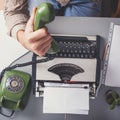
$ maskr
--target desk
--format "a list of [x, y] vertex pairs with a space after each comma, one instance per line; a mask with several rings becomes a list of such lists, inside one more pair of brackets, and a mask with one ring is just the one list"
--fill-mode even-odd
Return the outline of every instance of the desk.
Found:
[[[59, 33], [70, 34], [80, 34], [95, 35], [99, 35], [104, 39], [102, 40], [107, 40], [108, 36], [109, 28], [111, 22], [113, 22], [116, 24], [120, 24], [120, 19], [110, 18], [85, 18], [78, 17], [80, 18], [74, 17], [66, 17], [68, 18], [62, 17], [56, 17], [55, 21], [51, 23], [48, 26], [48, 31], [49, 29], [50, 33], [54, 33], [59, 34]], [[120, 107], [113, 110], [110, 110], [109, 107], [105, 101], [105, 95], [104, 97], [105, 92], [109, 89], [112, 89], [120, 92], [120, 88], [107, 87], [107, 86], [102, 85], [97, 98], [94, 100], [90, 100], [90, 108], [89, 115], [67, 115], [67, 120], [119, 120], [120, 118]], [[42, 111], [42, 98], [35, 98], [31, 91], [31, 95], [28, 104], [23, 112], [16, 112], [15, 116], [11, 119], [14, 120], [34, 120], [32, 119], [39, 120], [64, 120], [64, 115], [56, 114], [43, 114]], [[31, 60], [32, 53], [29, 53], [29, 54], [20, 59], [17, 63]], [[31, 73], [31, 66], [27, 66], [29, 67], [22, 68], [22, 70], [27, 71]], [[4, 119], [5, 120], [9, 120], [9, 119], [2, 116], [0, 116], [0, 120]]]

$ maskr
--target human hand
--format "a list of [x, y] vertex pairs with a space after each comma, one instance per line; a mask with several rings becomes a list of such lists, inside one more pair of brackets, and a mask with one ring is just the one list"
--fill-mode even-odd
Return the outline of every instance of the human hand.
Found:
[[33, 8], [32, 14], [26, 25], [26, 27], [24, 31], [23, 30], [19, 30], [17, 33], [17, 37], [19, 42], [27, 49], [31, 51], [40, 56], [43, 56], [48, 50], [51, 46], [51, 42], [52, 42], [50, 34], [49, 35], [48, 31], [46, 27], [44, 27], [35, 31], [33, 29], [34, 25], [34, 21], [35, 13], [37, 8]]
[[61, 6], [66, 6], [69, 2], [71, 0], [55, 0], [61, 4]]

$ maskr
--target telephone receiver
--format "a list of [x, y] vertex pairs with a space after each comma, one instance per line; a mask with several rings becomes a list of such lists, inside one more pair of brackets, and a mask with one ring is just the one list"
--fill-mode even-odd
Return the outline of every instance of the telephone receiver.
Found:
[[6, 70], [1, 80], [0, 81], [1, 81], [0, 86], [0, 107], [3, 108], [1, 107], [5, 108], [16, 111], [16, 110], [20, 110], [20, 111], [24, 109], [26, 105], [29, 98], [30, 93], [31, 89], [31, 78], [29, 74], [21, 71], [15, 70], [8, 70], [7, 72]]

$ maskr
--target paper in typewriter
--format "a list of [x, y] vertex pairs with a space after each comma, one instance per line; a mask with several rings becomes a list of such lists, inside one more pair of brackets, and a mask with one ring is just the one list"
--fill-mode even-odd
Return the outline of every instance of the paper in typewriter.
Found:
[[45, 87], [44, 90], [43, 107], [43, 113], [61, 113], [65, 114], [63, 113], [70, 114], [88, 114], [89, 110], [89, 89], [80, 88], [60, 87]]
[[110, 51], [108, 65], [108, 67], [106, 75], [105, 85], [116, 87], [120, 87], [120, 26], [118, 25], [114, 25], [114, 28], [113, 33], [111, 46]]
[[[69, 80], [73, 81], [86, 82], [95, 82], [96, 80], [96, 68], [97, 60], [95, 59], [82, 59], [66, 58], [56, 58], [52, 60], [44, 63], [37, 64], [36, 71], [36, 79], [38, 80], [57, 81], [61, 81], [61, 80], [58, 74], [56, 74], [53, 72], [48, 71], [48, 69], [52, 67], [53, 66], [62, 64], [66, 63], [64, 64], [71, 64], [73, 67], [74, 65], [83, 69], [83, 72], [78, 72], [77, 74], [73, 75], [71, 79]], [[70, 69], [70, 74], [72, 70], [72, 72], [77, 71], [74, 68], [72, 69]], [[61, 73], [62, 68], [54, 70], [56, 73], [56, 71], [60, 71]], [[66, 73], [64, 71], [64, 75], [65, 74], [67, 74], [69, 70], [68, 69]]]

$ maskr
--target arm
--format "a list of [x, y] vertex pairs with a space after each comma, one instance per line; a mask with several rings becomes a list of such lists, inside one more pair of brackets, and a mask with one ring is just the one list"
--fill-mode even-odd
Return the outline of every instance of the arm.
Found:
[[5, 8], [4, 12], [6, 23], [8, 29], [8, 33], [9, 35], [14, 37], [17, 38], [16, 33], [17, 31], [21, 29], [22, 30], [26, 29], [25, 28], [25, 26], [29, 18], [29, 12], [27, 8], [28, 7], [27, 0], [5, 0]]
[[34, 21], [35, 14], [36, 10], [36, 8], [34, 8], [32, 14], [30, 18], [29, 17], [29, 12], [27, 8], [28, 8], [27, 0], [5, 0], [5, 9], [4, 14], [5, 12], [5, 18], [8, 30], [8, 34], [13, 37], [14, 37], [27, 49], [35, 53], [40, 56], [44, 55], [47, 52], [51, 45], [51, 37], [46, 28], [42, 28], [36, 31], [33, 31]]

